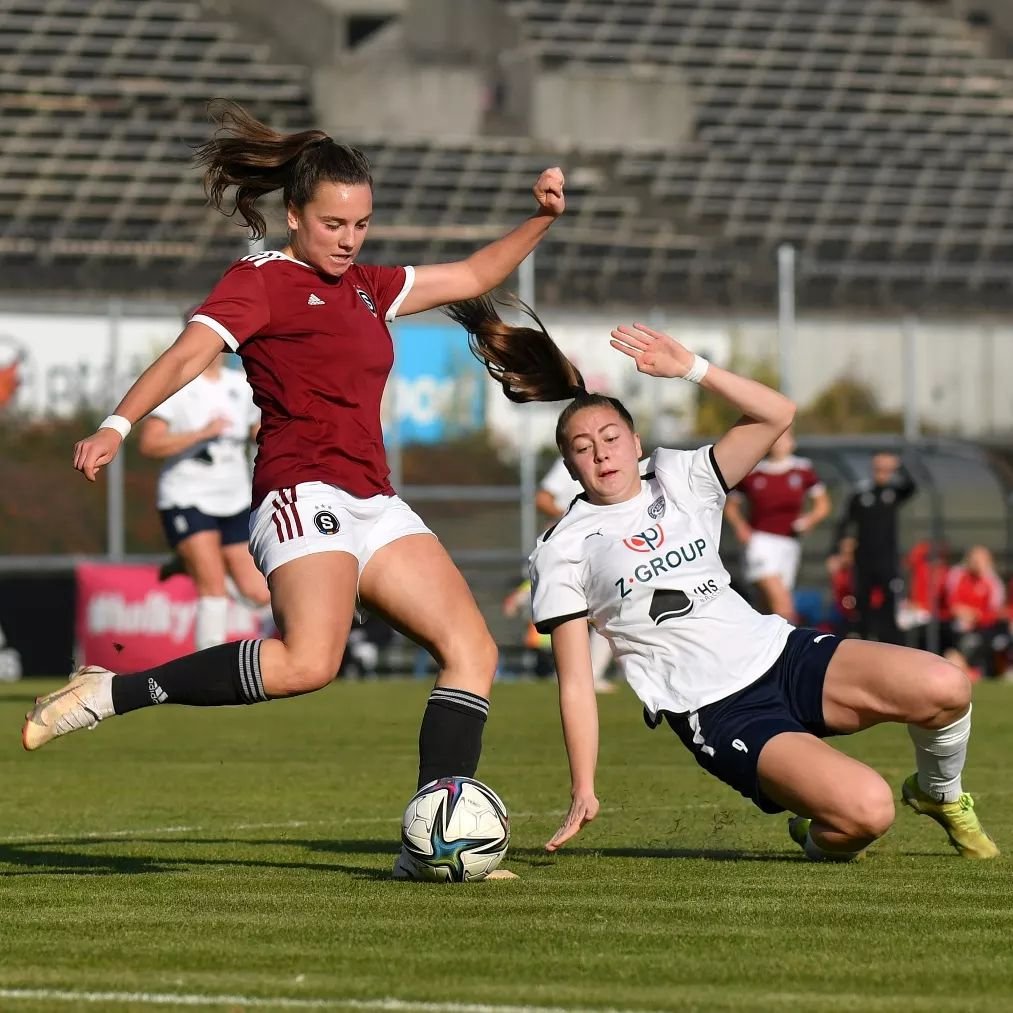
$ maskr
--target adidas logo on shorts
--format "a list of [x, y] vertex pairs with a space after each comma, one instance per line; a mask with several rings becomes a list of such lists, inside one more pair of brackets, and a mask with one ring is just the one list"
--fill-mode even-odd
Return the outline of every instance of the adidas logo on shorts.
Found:
[[307, 301], [307, 305], [314, 306], [325, 305], [325, 302], [319, 297], [315, 294], [311, 293]]

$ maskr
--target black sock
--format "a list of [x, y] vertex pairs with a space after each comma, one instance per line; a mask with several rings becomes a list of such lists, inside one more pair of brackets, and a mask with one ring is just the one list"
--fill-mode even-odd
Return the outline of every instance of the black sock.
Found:
[[489, 701], [480, 696], [460, 689], [436, 687], [430, 695], [421, 726], [419, 738], [419, 787], [439, 778], [454, 776], [474, 776], [480, 759], [483, 728], [488, 717]]
[[165, 702], [195, 706], [216, 706], [257, 703], [267, 700], [260, 671], [260, 640], [247, 640], [218, 645], [147, 670], [127, 675], [114, 675], [112, 682], [112, 696], [115, 713], [120, 714]]

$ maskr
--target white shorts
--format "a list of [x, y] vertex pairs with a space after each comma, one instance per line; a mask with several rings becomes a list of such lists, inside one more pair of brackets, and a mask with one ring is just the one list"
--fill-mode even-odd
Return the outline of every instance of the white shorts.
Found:
[[280, 566], [292, 560], [317, 553], [339, 551], [356, 556], [360, 576], [369, 559], [379, 548], [408, 535], [427, 534], [435, 536], [416, 513], [400, 497], [379, 495], [368, 498], [359, 498], [335, 486], [320, 482], [305, 482], [267, 495], [250, 519], [250, 549], [257, 566], [266, 578]]
[[754, 531], [745, 548], [745, 568], [747, 581], [754, 582], [768, 577], [779, 576], [787, 589], [794, 588], [800, 561], [801, 547], [798, 539], [764, 532]]

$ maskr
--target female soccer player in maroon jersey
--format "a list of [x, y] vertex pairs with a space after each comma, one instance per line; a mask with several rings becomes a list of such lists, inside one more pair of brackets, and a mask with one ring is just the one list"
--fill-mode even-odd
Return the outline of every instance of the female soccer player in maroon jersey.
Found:
[[[780, 436], [767, 455], [739, 484], [726, 502], [725, 516], [744, 549], [746, 576], [760, 594], [765, 611], [780, 615], [794, 623], [797, 619], [792, 592], [794, 587], [801, 556], [800, 538], [829, 516], [831, 508], [829, 495], [809, 460], [794, 455], [795, 441], [790, 430]], [[748, 522], [743, 515], [739, 499], [745, 499], [748, 505]], [[806, 497], [812, 497], [810, 509], [803, 513]]]
[[73, 465], [90, 480], [115, 456], [130, 427], [195, 377], [224, 349], [239, 351], [263, 417], [254, 477], [250, 548], [267, 579], [281, 638], [221, 645], [127, 677], [92, 669], [78, 672], [66, 688], [39, 701], [24, 726], [23, 743], [28, 750], [105, 718], [162, 702], [202, 706], [252, 703], [310, 692], [330, 683], [338, 669], [358, 599], [431, 651], [441, 667], [420, 730], [420, 784], [445, 775], [472, 775], [477, 767], [497, 651], [469, 589], [444, 548], [390, 486], [380, 423], [380, 400], [394, 357], [388, 325], [393, 319], [485, 293], [501, 283], [537, 245], [564, 209], [563, 174], [557, 167], [545, 170], [534, 185], [535, 213], [517, 228], [461, 261], [413, 268], [358, 265], [373, 210], [372, 176], [366, 156], [317, 130], [283, 135], [258, 122], [234, 103], [221, 103], [212, 111], [220, 129], [197, 153], [210, 199], [224, 214], [238, 213], [258, 238], [266, 229], [257, 201], [280, 189], [286, 208], [290, 242], [280, 251], [252, 255], [232, 264], [176, 340], [140, 377], [96, 433], [76, 445]]

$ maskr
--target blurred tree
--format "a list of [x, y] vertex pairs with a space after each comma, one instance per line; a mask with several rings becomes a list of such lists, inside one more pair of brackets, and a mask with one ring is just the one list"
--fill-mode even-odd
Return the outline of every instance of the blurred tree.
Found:
[[[876, 395], [869, 384], [853, 377], [841, 376], [834, 380], [806, 405], [800, 406], [796, 420], [796, 427], [799, 433], [806, 435], [829, 434], [898, 433], [903, 431], [902, 413], [887, 411], [880, 406]], [[696, 419], [696, 433], [703, 437], [711, 437], [727, 431], [737, 421], [738, 413], [723, 400], [703, 395], [698, 400]], [[778, 371], [771, 362], [764, 360], [752, 361], [733, 356], [730, 369], [774, 387], [779, 385]]]

